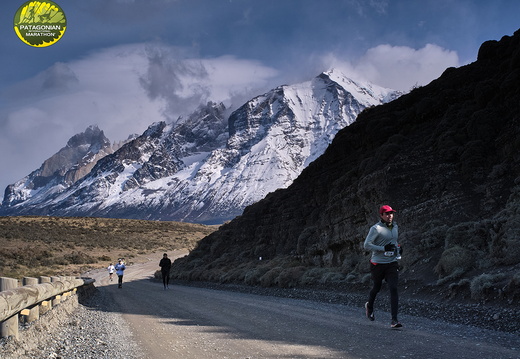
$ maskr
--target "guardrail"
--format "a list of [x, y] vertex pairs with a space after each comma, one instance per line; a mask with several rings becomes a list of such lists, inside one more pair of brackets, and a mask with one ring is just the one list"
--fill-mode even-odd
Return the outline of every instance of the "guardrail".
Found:
[[18, 332], [20, 319], [27, 323], [38, 320], [40, 316], [70, 297], [77, 294], [78, 288], [84, 288], [88, 287], [93, 288], [94, 279], [89, 278], [67, 277], [42, 277], [36, 278], [25, 277], [22, 281], [23, 286], [19, 286], [18, 280], [10, 278], [0, 277], [0, 337], [5, 337], [12, 336], [18, 339]]

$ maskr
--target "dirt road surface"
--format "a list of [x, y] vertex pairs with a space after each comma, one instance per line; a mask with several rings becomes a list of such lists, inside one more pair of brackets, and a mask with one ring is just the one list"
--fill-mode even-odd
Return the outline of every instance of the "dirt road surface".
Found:
[[[100, 271], [93, 273], [98, 289], [109, 295], [129, 328], [147, 358], [211, 359], [220, 358], [242, 359], [271, 358], [335, 358], [350, 359], [373, 358], [483, 359], [488, 358], [520, 358], [520, 337], [516, 335], [403, 315], [401, 320], [405, 326], [402, 330], [389, 329], [389, 313], [379, 312], [374, 323], [366, 319], [363, 308], [295, 299], [282, 298], [183, 286], [170, 286], [170, 290], [163, 290], [162, 283], [152, 280], [162, 253], [156, 253], [142, 263], [128, 266], [124, 278], [123, 288], [117, 289], [117, 278], [110, 282], [106, 272]], [[172, 259], [180, 253], [170, 253]]]

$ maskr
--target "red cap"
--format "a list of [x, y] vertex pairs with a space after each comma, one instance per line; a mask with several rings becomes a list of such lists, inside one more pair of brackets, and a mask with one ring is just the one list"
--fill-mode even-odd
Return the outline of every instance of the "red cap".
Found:
[[392, 209], [389, 205], [385, 205], [381, 206], [379, 210], [379, 214], [382, 214], [388, 212], [396, 212], [396, 211]]

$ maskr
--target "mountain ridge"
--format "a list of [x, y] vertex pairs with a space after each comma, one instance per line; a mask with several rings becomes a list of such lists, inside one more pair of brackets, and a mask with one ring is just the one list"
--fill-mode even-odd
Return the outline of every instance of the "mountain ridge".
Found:
[[262, 198], [268, 193], [290, 184], [301, 170], [321, 154], [337, 132], [354, 121], [358, 113], [368, 106], [373, 106], [397, 97], [399, 93], [366, 83], [357, 83], [334, 69], [303, 83], [280, 86], [249, 101], [225, 118], [226, 109], [223, 104], [207, 103], [187, 118], [172, 124], [161, 122], [153, 124], [140, 136], [127, 143], [116, 152], [100, 160], [90, 173], [69, 187], [47, 196], [37, 196], [19, 204], [4, 200], [3, 213], [114, 217], [142, 219], [177, 220], [208, 224], [224, 222], [240, 214], [244, 207]]

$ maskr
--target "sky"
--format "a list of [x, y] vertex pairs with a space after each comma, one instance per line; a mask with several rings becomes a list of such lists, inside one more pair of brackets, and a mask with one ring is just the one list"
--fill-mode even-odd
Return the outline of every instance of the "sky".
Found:
[[0, 199], [5, 188], [39, 168], [44, 161], [65, 146], [69, 138], [96, 124], [112, 142], [121, 141], [133, 134], [142, 134], [148, 126], [157, 121], [175, 122], [208, 101], [221, 102], [232, 109], [277, 86], [307, 81], [332, 68], [340, 69], [353, 78], [369, 81], [381, 86], [404, 91], [429, 83], [449, 67], [459, 67], [475, 61], [481, 44], [488, 40], [497, 40], [519, 29], [520, 0], [236, 0], [89, 0], [85, 1], [55, 0], [67, 17], [67, 29], [62, 38], [51, 46], [36, 48], [23, 43], [13, 31], [13, 17], [25, 0], [2, 0], [0, 17]]

